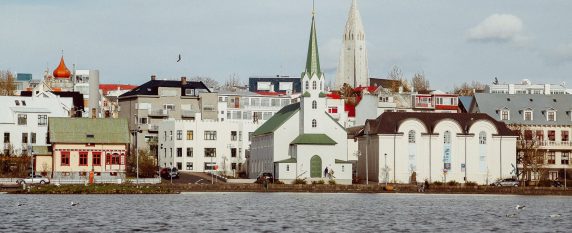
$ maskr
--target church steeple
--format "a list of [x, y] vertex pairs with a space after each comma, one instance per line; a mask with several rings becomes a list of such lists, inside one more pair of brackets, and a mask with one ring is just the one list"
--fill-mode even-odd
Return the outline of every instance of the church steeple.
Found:
[[307, 57], [306, 66], [304, 73], [302, 76], [307, 75], [311, 78], [315, 74], [319, 79], [321, 76], [321, 71], [319, 59], [318, 47], [316, 30], [315, 19], [315, 10], [313, 7], [312, 14], [312, 19], [310, 35], [308, 49]]

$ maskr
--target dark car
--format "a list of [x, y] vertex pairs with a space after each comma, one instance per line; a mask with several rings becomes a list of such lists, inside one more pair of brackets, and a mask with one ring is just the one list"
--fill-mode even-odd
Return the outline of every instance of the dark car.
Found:
[[264, 172], [265, 173], [260, 173], [257, 179], [256, 183], [263, 183], [265, 180], [271, 183], [275, 182], [274, 181], [274, 178], [272, 173]]
[[162, 168], [160, 172], [160, 176], [165, 179], [175, 179], [179, 178], [179, 172], [177, 168], [173, 167], [174, 168]]

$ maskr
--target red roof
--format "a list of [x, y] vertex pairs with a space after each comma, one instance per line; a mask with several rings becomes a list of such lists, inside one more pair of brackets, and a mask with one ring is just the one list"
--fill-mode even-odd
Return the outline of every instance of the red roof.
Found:
[[127, 84], [100, 84], [99, 87], [100, 91], [101, 89], [103, 93], [106, 96], [109, 91], [122, 90], [130, 90], [135, 88], [139, 86]]

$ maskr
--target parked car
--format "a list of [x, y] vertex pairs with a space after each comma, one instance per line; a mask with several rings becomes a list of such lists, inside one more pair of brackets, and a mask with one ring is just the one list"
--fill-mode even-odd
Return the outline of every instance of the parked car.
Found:
[[50, 182], [49, 178], [41, 176], [42, 175], [32, 175], [34, 176], [26, 177], [28, 178], [19, 179], [15, 182], [18, 184], [49, 184]]
[[179, 172], [177, 168], [173, 167], [174, 168], [162, 168], [160, 172], [160, 176], [165, 179], [175, 179], [179, 178]]
[[500, 179], [490, 185], [497, 186], [507, 186], [518, 187], [519, 185], [519, 181], [517, 179], [513, 178], [509, 178], [505, 179]]
[[265, 180], [271, 183], [274, 182], [274, 178], [272, 173], [264, 172], [262, 174], [261, 172], [257, 178], [256, 184], [257, 183], [263, 183]]

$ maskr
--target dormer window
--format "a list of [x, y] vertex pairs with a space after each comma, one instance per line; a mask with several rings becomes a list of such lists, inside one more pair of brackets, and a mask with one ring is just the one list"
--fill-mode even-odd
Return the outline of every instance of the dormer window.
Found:
[[548, 110], [546, 115], [547, 117], [547, 121], [556, 121], [556, 111], [552, 110]]
[[534, 113], [530, 110], [525, 110], [524, 113], [524, 120], [527, 121], [532, 121], [533, 119], [533, 114], [531, 113]]
[[502, 110], [501, 111], [501, 120], [509, 120], [510, 118], [509, 110], [505, 109], [504, 109]]

